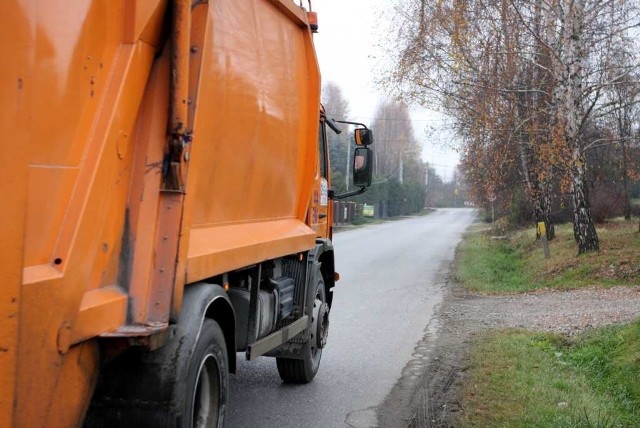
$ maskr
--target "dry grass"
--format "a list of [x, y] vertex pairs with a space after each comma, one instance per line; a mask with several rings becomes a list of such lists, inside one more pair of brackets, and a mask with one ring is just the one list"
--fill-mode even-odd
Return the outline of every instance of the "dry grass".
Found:
[[543, 256], [540, 242], [535, 241], [535, 231], [517, 232], [512, 239], [523, 248], [522, 256], [528, 269], [532, 274], [532, 280], [542, 288], [551, 288], [570, 289], [591, 286], [607, 287], [617, 285], [637, 285], [640, 281], [640, 236], [637, 231], [637, 223], [617, 220], [597, 226], [600, 243], [600, 251], [577, 256], [577, 248], [573, 236], [572, 224], [559, 225], [556, 229], [556, 238], [550, 243], [551, 257], [545, 261]]
[[489, 293], [508, 293], [550, 288], [555, 289], [574, 289], [586, 287], [609, 287], [619, 285], [640, 285], [640, 235], [637, 231], [637, 221], [614, 220], [597, 227], [601, 251], [577, 256], [577, 247], [573, 237], [572, 225], [564, 224], [556, 227], [556, 238], [550, 242], [550, 259], [544, 259], [541, 242], [537, 240], [534, 227], [508, 233], [506, 240], [492, 239], [492, 235], [501, 234], [505, 232], [484, 229], [477, 227], [473, 229], [460, 247], [456, 275], [462, 284], [471, 290]]

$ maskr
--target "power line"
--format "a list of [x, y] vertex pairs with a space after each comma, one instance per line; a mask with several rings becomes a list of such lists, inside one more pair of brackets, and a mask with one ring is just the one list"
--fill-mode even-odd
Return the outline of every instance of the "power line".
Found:
[[427, 161], [424, 161], [430, 166], [437, 166], [449, 168], [456, 168], [460, 165], [451, 165], [435, 163]]
[[[352, 119], [364, 120], [372, 122], [379, 121], [387, 121], [410, 122], [424, 122], [441, 123], [445, 121], [444, 119], [407, 119], [385, 118], [377, 118], [358, 116], [348, 116]], [[330, 113], [326, 113], [327, 116], [337, 116]]]

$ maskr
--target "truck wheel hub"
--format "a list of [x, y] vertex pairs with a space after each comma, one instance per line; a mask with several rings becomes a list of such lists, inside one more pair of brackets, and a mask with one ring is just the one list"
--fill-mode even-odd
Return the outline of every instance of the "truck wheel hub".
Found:
[[327, 342], [329, 325], [329, 307], [326, 303], [322, 303], [318, 308], [318, 312], [315, 318], [317, 320], [316, 333], [316, 346], [320, 349], [324, 348]]

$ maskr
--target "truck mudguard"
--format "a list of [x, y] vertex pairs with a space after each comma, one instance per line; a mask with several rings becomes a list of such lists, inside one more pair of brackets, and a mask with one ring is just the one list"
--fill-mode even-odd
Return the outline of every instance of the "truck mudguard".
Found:
[[[168, 427], [182, 426], [185, 421], [184, 400], [189, 396], [185, 379], [190, 375], [189, 371], [192, 354], [196, 351], [205, 322], [209, 319], [215, 321], [223, 333], [226, 346], [226, 354], [221, 360], [227, 360], [228, 366], [221, 365], [220, 370], [235, 372], [236, 363], [235, 352], [234, 312], [228, 297], [221, 286], [205, 283], [197, 283], [186, 288], [183, 301], [183, 309], [177, 324], [170, 327], [168, 338], [164, 346], [154, 351], [130, 349], [102, 370], [95, 394], [85, 425], [91, 427], [122, 426], [126, 421], [126, 426], [132, 426], [139, 421], [143, 426]], [[220, 397], [220, 406], [226, 406], [226, 397]], [[220, 388], [224, 395], [228, 392], [228, 384]], [[228, 382], [228, 376], [222, 375], [223, 382]]]

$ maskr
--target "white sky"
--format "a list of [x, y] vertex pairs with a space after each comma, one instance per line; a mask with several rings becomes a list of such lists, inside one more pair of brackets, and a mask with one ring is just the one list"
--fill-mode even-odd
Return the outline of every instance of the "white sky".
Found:
[[[392, 38], [393, 33], [386, 30], [387, 25], [385, 11], [390, 9], [395, 0], [312, 0], [313, 10], [318, 13], [319, 31], [314, 37], [323, 82], [332, 81], [340, 86], [349, 104], [350, 120], [372, 123], [377, 105], [386, 95], [374, 86], [374, 70], [381, 68], [374, 56], [379, 55], [376, 45], [384, 38], [380, 35], [385, 32]], [[458, 162], [458, 155], [452, 150], [446, 149], [442, 143], [448, 143], [447, 132], [440, 132], [444, 125], [439, 114], [422, 108], [414, 108], [411, 113], [416, 136], [423, 146], [422, 158], [433, 166], [445, 181], [451, 180], [455, 166]], [[426, 131], [429, 127], [437, 128], [429, 136]], [[308, 7], [306, 0], [302, 3]]]

